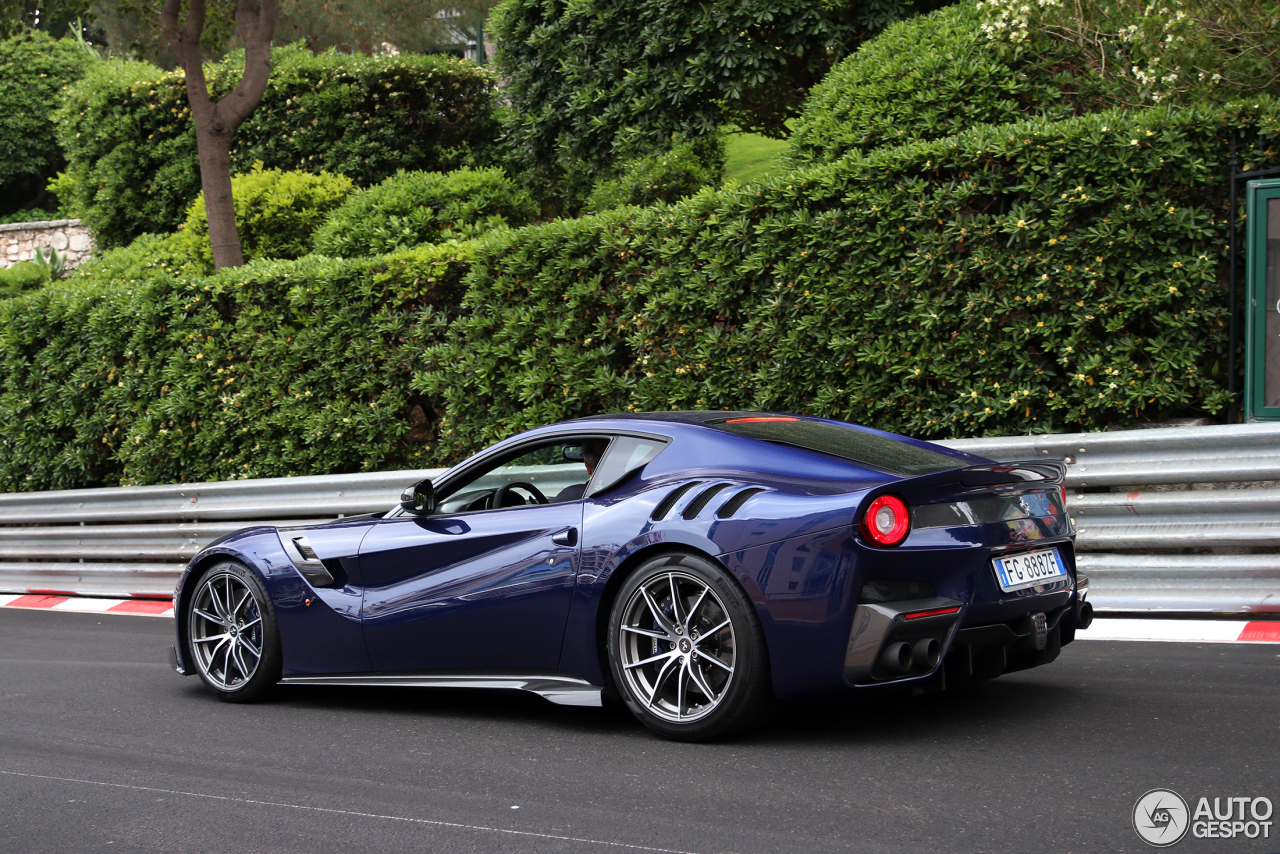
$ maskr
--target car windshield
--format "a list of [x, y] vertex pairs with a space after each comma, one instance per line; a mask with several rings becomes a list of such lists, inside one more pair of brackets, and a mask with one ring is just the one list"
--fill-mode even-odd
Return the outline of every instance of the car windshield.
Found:
[[898, 474], [917, 475], [957, 468], [961, 465], [953, 458], [895, 439], [850, 426], [843, 426], [791, 416], [751, 416], [708, 422], [711, 426], [754, 439], [793, 446], [828, 454]]

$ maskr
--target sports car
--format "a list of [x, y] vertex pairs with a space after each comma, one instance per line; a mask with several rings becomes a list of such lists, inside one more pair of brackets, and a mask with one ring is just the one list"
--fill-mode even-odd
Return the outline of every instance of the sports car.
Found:
[[668, 738], [693, 741], [725, 737], [763, 724], [780, 705], [897, 690], [932, 692], [1051, 662], [1090, 619], [1086, 578], [1075, 570], [1074, 531], [1065, 507], [1064, 465], [1057, 461], [998, 462], [892, 433], [823, 418], [763, 412], [675, 411], [590, 417], [531, 430], [497, 444], [434, 478], [408, 486], [399, 504], [385, 512], [300, 528], [250, 527], [212, 543], [190, 561], [175, 590], [177, 642], [169, 658], [179, 674], [196, 674], [218, 697], [232, 702], [261, 699], [277, 685], [430, 686], [519, 689], [561, 704], [592, 706], [619, 700], [647, 727]]

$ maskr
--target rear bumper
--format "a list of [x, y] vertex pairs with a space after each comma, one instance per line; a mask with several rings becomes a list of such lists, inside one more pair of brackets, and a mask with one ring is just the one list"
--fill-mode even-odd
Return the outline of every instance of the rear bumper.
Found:
[[1069, 630], [1073, 637], [1076, 606], [1074, 602], [1046, 613], [1039, 612], [1011, 622], [963, 628], [958, 631], [940, 669], [939, 689], [951, 688], [1052, 662], [1057, 658], [1063, 644], [1071, 641], [1064, 630]]
[[[1087, 625], [1087, 607], [1082, 598], [1072, 597], [1068, 602], [1007, 621], [974, 626], [962, 625], [967, 609], [954, 600], [940, 599], [857, 605], [845, 657], [844, 676], [847, 684], [858, 689], [907, 682], [923, 692], [942, 690], [1045, 664], [1056, 659], [1062, 647], [1073, 640], [1077, 626]], [[944, 654], [931, 660], [925, 656], [928, 640], [934, 640]], [[955, 612], [921, 617], [914, 616], [931, 609], [944, 610], [954, 607]], [[903, 643], [912, 651], [909, 664], [903, 665]]]
[[[844, 675], [847, 682], [859, 686], [881, 684], [926, 676], [937, 668], [941, 653], [950, 643], [963, 612], [963, 603], [951, 599], [933, 598], [874, 604], [859, 604], [856, 609], [845, 657]], [[900, 646], [905, 644], [910, 651], [904, 653]]]

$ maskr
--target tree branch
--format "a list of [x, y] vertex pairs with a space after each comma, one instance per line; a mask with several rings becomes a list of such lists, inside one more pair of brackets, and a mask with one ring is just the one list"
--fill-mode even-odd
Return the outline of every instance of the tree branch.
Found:
[[193, 0], [189, 4], [189, 9], [185, 26], [180, 22], [181, 0], [164, 0], [161, 10], [162, 31], [164, 36], [183, 68], [185, 76], [185, 88], [194, 113], [208, 108], [210, 103], [203, 71], [203, 58], [200, 45], [200, 37], [204, 28], [206, 11], [204, 0]]
[[279, 18], [276, 0], [238, 0], [235, 16], [237, 33], [245, 45], [245, 69], [241, 80], [235, 89], [219, 100], [215, 108], [223, 121], [233, 131], [253, 112], [266, 90], [271, 68], [270, 46]]
[[181, 0], [164, 0], [161, 10], [162, 31], [166, 40], [185, 70], [193, 61], [198, 62], [202, 60], [199, 41], [205, 24], [206, 10], [204, 1], [191, 3], [184, 27], [180, 23]]

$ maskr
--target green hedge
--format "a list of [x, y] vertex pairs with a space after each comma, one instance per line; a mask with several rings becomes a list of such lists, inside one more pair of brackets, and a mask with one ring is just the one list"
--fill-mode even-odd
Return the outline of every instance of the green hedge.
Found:
[[504, 226], [522, 226], [535, 218], [539, 210], [529, 194], [512, 183], [500, 169], [471, 170], [466, 168], [447, 173], [421, 172], [401, 172], [373, 187], [357, 192], [327, 217], [315, 235], [314, 246], [318, 253], [339, 257], [355, 257], [379, 254], [425, 243], [434, 243], [452, 239], [469, 239], [491, 229]]
[[[669, 151], [635, 159], [624, 164], [618, 176], [598, 181], [586, 201], [583, 209], [590, 214], [629, 205], [644, 206], [659, 203], [672, 203], [690, 195], [707, 186], [721, 183], [724, 171], [724, 143], [717, 137], [710, 137], [700, 146], [689, 142], [677, 145]], [[711, 157], [699, 151], [712, 148]]]
[[[42, 208], [52, 209], [51, 201], [39, 198], [47, 182], [64, 164], [62, 153], [56, 141], [52, 116], [63, 87], [79, 79], [93, 59], [90, 53], [72, 39], [55, 40], [39, 30], [23, 28], [24, 32], [0, 42], [0, 216], [12, 214], [26, 205], [43, 201]], [[42, 213], [36, 212], [26, 218], [34, 220], [46, 218]]]
[[[298, 46], [274, 49], [271, 81], [257, 110], [237, 132], [232, 153], [232, 170], [244, 172], [259, 160], [268, 168], [342, 174], [362, 186], [374, 184], [402, 169], [446, 170], [484, 162], [497, 130], [494, 117], [493, 79], [485, 69], [465, 61], [435, 56], [362, 57], [328, 53], [316, 55]], [[200, 188], [194, 133], [181, 73], [168, 73], [145, 63], [114, 61], [99, 64], [71, 89], [57, 115], [59, 137], [69, 165], [57, 185], [60, 197], [93, 229], [99, 247], [123, 246], [140, 234], [167, 232], [177, 227]], [[240, 81], [242, 54], [208, 67], [210, 90], [217, 98]]]
[[147, 237], [94, 263], [77, 277], [0, 304], [0, 490], [19, 490], [208, 480], [422, 466], [431, 443], [434, 402], [407, 387], [424, 351], [439, 341], [460, 299], [471, 244], [425, 247], [379, 258], [345, 260], [310, 257], [297, 261], [259, 261], [208, 278], [192, 275], [174, 238]]
[[102, 258], [76, 277], [0, 303], [0, 489], [27, 489], [347, 471], [440, 464], [524, 428], [580, 415], [621, 410], [755, 407], [829, 415], [926, 438], [1086, 430], [1216, 412], [1225, 404], [1226, 300], [1223, 284], [1226, 211], [1221, 169], [1231, 131], [1272, 135], [1280, 131], [1280, 103], [1261, 98], [1243, 107], [1104, 112], [1057, 122], [1029, 121], [858, 155], [758, 184], [705, 192], [674, 206], [628, 208], [374, 258], [257, 262], [207, 278], [193, 274], [176, 237], [148, 237]]
[[1222, 170], [1231, 128], [1276, 133], [1280, 110], [1272, 100], [1255, 108], [1111, 112], [1065, 120], [978, 128], [948, 139], [876, 151], [755, 185], [701, 194], [673, 208], [629, 209], [496, 235], [482, 243], [457, 333], [432, 351], [414, 386], [447, 400], [440, 457], [455, 457], [522, 428], [595, 412], [678, 408], [759, 408], [823, 414], [926, 438], [1087, 430], [1219, 411], [1225, 402], [1226, 300], [1221, 274], [1226, 241]]
[[[248, 172], [231, 176], [237, 229], [245, 259], [295, 259], [309, 253], [314, 232], [325, 215], [341, 205], [352, 189], [352, 182], [344, 176], [324, 173], [317, 175], [294, 171], [264, 170], [260, 161]], [[189, 208], [181, 233], [183, 246], [190, 257], [199, 261], [209, 273], [214, 267], [204, 196], [202, 191]]]
[[499, 47], [498, 65], [512, 109], [502, 115], [513, 175], [527, 181], [535, 196], [560, 211], [577, 211], [596, 179], [608, 177], [618, 162], [670, 149], [672, 143], [715, 136], [727, 121], [745, 129], [783, 138], [807, 92], [837, 60], [893, 20], [939, 5], [937, 0], [745, 0], [712, 4], [679, 0], [507, 0], [497, 7], [490, 22]]
[[794, 127], [788, 158], [794, 165], [835, 161], [853, 151], [867, 152], [881, 146], [947, 137], [982, 124], [1002, 124], [1029, 118], [1062, 119], [1097, 106], [1097, 98], [1084, 91], [1088, 82], [1074, 80], [1068, 73], [1070, 46], [1058, 44], [1056, 54], [1047, 57], [1033, 52], [1031, 47], [993, 43], [983, 30], [983, 14], [971, 3], [964, 3], [894, 24], [839, 64], [812, 90]]
[[10, 268], [0, 268], [0, 299], [10, 298], [26, 291], [41, 287], [49, 283], [51, 278], [49, 266], [36, 261], [22, 261]]

